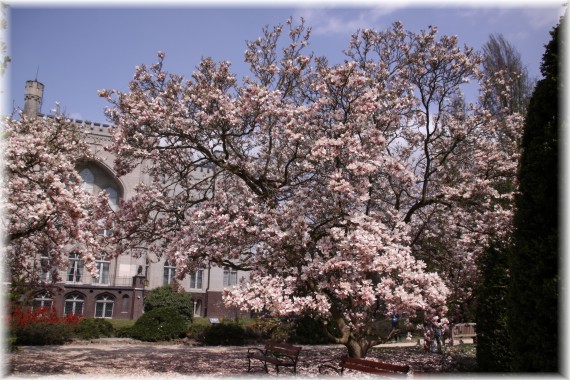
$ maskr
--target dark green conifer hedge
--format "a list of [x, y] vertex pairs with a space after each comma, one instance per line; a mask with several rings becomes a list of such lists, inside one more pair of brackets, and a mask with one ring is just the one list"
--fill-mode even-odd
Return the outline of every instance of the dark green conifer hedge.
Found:
[[511, 344], [508, 330], [507, 319], [508, 305], [507, 300], [509, 279], [508, 270], [508, 247], [502, 242], [493, 241], [482, 256], [479, 262], [479, 267], [481, 275], [481, 281], [477, 289], [476, 327], [477, 335], [477, 349], [476, 354], [478, 369], [483, 372], [509, 372], [511, 363]]
[[512, 370], [516, 372], [558, 372], [559, 326], [558, 288], [559, 284], [559, 241], [558, 226], [560, 214], [558, 198], [559, 194], [559, 165], [558, 142], [560, 87], [559, 80], [559, 38], [561, 22], [551, 33], [552, 39], [546, 47], [541, 69], [544, 78], [537, 83], [529, 104], [523, 137], [519, 176], [520, 193], [516, 200], [514, 244], [509, 259], [511, 279], [510, 290], [509, 330], [512, 342]]

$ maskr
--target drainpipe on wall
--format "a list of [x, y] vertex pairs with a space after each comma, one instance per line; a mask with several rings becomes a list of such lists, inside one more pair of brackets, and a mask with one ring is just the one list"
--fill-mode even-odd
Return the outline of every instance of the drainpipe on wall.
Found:
[[130, 320], [133, 320], [134, 318], [135, 313], [136, 297], [135, 284], [133, 281], [132, 285], [130, 293], [131, 293], [131, 299], [130, 316]]
[[210, 287], [210, 281], [211, 267], [211, 263], [209, 260], [208, 265], [208, 274], [207, 287], [205, 292], [204, 313], [204, 317], [207, 317], [208, 315], [208, 295]]

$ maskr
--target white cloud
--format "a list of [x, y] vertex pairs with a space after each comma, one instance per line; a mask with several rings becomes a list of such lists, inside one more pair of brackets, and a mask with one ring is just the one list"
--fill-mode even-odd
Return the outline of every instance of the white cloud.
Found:
[[368, 28], [379, 29], [378, 25], [383, 17], [389, 15], [402, 8], [402, 6], [380, 6], [382, 7], [365, 8], [350, 8], [351, 13], [345, 11], [349, 9], [321, 8], [316, 8], [300, 9], [296, 12], [298, 17], [303, 17], [312, 28], [315, 35], [338, 34], [350, 35], [359, 29]]
[[530, 29], [535, 30], [539, 30], [549, 26], [554, 26], [558, 24], [560, 16], [562, 16], [564, 12], [564, 8], [561, 6], [557, 13], [556, 9], [549, 8], [545, 9], [537, 8], [534, 9], [530, 8], [523, 11], [523, 16], [527, 18]]

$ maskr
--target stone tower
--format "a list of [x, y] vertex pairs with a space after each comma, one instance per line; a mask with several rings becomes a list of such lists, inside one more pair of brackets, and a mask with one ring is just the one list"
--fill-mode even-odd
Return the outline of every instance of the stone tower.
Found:
[[25, 92], [24, 114], [29, 117], [33, 117], [39, 115], [41, 112], [41, 108], [43, 96], [44, 85], [36, 80], [30, 80], [26, 81]]

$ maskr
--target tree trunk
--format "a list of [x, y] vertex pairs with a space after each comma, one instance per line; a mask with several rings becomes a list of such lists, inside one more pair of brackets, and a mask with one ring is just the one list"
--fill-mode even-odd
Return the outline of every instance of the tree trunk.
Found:
[[356, 358], [365, 358], [368, 352], [369, 348], [380, 342], [376, 339], [370, 339], [371, 337], [369, 333], [365, 330], [359, 331], [354, 331], [344, 319], [341, 312], [333, 305], [331, 308], [332, 320], [340, 333], [340, 337], [331, 334], [325, 326], [324, 330], [330, 339], [336, 343], [345, 345], [347, 348], [349, 357]]
[[354, 358], [365, 358], [367, 354], [370, 345], [368, 341], [360, 342], [350, 336], [348, 342], [344, 343], [348, 350], [349, 357]]

